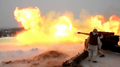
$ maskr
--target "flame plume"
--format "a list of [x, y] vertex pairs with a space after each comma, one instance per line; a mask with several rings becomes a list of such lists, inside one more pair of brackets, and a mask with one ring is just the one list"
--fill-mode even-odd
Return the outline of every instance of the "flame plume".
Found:
[[84, 22], [83, 20], [82, 23], [80, 19], [74, 19], [73, 14], [70, 12], [66, 12], [66, 14], [62, 16], [59, 15], [54, 12], [49, 12], [47, 16], [42, 16], [40, 10], [36, 7], [34, 8], [32, 7], [20, 9], [17, 6], [14, 12], [15, 19], [19, 22], [21, 26], [22, 26], [26, 29], [28, 29], [29, 30], [19, 33], [16, 37], [18, 41], [24, 44], [41, 43], [55, 43], [59, 42], [72, 43], [83, 43], [84, 41], [88, 36], [84, 35], [77, 35], [78, 30], [82, 32], [84, 32], [88, 33], [94, 29], [95, 28], [97, 28], [99, 32], [100, 31], [111, 32], [115, 32], [115, 34], [120, 35], [120, 17], [119, 17], [116, 15], [112, 15], [107, 22], [106, 20], [105, 22], [103, 15], [100, 15], [88, 16], [86, 19], [84, 14]]

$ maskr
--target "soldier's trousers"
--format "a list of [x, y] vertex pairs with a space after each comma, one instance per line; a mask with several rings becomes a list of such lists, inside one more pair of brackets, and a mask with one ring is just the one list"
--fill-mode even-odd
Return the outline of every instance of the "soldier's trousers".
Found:
[[92, 61], [96, 61], [97, 52], [98, 48], [98, 45], [94, 45], [88, 44], [88, 59]]

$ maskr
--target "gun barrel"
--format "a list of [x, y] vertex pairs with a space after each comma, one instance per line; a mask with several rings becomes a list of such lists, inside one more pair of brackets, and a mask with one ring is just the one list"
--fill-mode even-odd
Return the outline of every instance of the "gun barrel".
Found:
[[77, 32], [79, 34], [89, 35], [89, 33]]

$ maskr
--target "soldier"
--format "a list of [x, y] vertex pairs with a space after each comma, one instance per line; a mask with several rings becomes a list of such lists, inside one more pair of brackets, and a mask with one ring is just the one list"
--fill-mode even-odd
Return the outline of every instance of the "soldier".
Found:
[[[98, 43], [98, 51], [100, 55], [100, 57], [105, 57], [105, 56], [101, 50], [102, 43], [101, 40], [99, 45]], [[103, 37], [103, 35], [102, 35], [98, 38], [102, 39]]]
[[88, 48], [88, 61], [92, 61], [93, 63], [97, 63], [96, 59], [98, 48], [98, 44], [102, 43], [100, 41], [100, 39], [97, 34], [98, 33], [97, 29], [94, 29], [92, 33], [91, 31], [90, 34], [87, 40]]

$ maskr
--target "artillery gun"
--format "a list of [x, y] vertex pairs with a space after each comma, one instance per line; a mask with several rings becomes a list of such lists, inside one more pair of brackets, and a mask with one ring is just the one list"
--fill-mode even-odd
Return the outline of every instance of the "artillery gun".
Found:
[[[98, 35], [100, 38], [103, 34], [103, 38], [101, 40], [102, 44], [101, 48], [104, 50], [108, 50], [113, 52], [117, 52], [120, 53], [120, 46], [118, 45], [119, 37], [118, 35], [114, 35], [114, 32], [104, 32], [100, 31], [99, 30]], [[63, 62], [62, 66], [65, 67], [77, 67], [78, 64], [82, 61], [88, 57], [88, 54], [86, 40], [88, 39], [85, 39], [85, 44], [84, 42], [85, 49], [82, 53], [77, 55], [73, 57], [68, 60], [67, 60], [64, 62]], [[89, 33], [77, 32], [79, 34], [89, 35]]]

